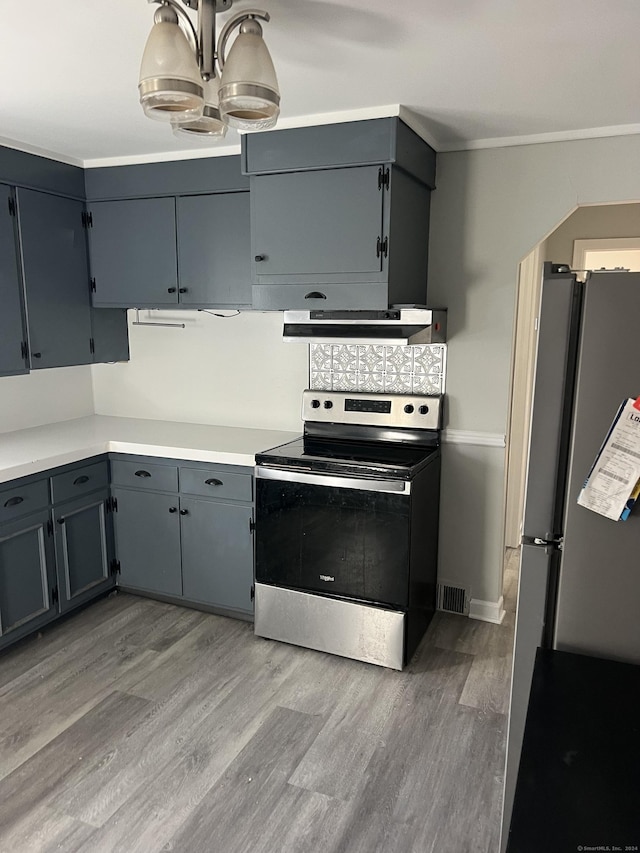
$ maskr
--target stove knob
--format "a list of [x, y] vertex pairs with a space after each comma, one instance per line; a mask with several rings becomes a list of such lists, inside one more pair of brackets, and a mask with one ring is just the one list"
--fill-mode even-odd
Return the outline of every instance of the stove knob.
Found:
[[421, 405], [419, 408], [419, 413], [422, 415], [426, 415], [429, 411], [429, 407], [426, 405]]
[[410, 414], [414, 412], [414, 407], [412, 404], [408, 404], [404, 406], [404, 412], [408, 414]]
[[316, 409], [320, 407], [320, 402], [318, 399], [315, 399], [311, 400], [311, 407], [314, 409]]
[[333, 402], [329, 400], [325, 400], [324, 404], [324, 408], [327, 409], [331, 409], [333, 406]]

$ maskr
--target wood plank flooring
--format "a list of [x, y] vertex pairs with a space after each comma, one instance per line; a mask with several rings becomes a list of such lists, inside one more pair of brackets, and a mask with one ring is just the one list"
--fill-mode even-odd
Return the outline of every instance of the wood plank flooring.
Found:
[[0, 656], [0, 850], [15, 853], [49, 851], [245, 853], [495, 853], [498, 845], [516, 582], [516, 551], [505, 573], [505, 621], [498, 626], [439, 612], [409, 667], [401, 673], [253, 637], [252, 625], [125, 594], [112, 595]]

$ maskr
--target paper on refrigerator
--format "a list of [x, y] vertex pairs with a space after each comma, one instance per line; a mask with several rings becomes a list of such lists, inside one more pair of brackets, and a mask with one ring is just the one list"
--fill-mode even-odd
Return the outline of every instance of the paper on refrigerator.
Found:
[[615, 521], [628, 517], [630, 507], [627, 502], [635, 500], [634, 491], [640, 478], [640, 410], [638, 402], [630, 398], [622, 404], [597, 456], [583, 488], [578, 497], [578, 504]]

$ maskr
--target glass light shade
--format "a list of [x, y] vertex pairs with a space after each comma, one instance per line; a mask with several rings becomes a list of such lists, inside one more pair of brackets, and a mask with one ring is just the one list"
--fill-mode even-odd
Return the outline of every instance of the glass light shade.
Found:
[[241, 30], [232, 45], [224, 65], [219, 96], [220, 111], [223, 118], [230, 125], [239, 129], [250, 130], [266, 129], [275, 125], [279, 114], [280, 93], [274, 66], [267, 48], [261, 35]]
[[184, 121], [201, 116], [204, 105], [203, 83], [195, 55], [186, 37], [176, 22], [161, 21], [154, 24], [146, 44], [142, 59], [139, 84], [140, 102], [146, 115], [150, 118], [166, 121], [175, 120], [179, 115]]
[[171, 123], [174, 134], [179, 137], [186, 136], [192, 138], [202, 138], [214, 141], [225, 137], [227, 130], [227, 126], [221, 118], [218, 103], [219, 78], [214, 78], [204, 83], [205, 106], [201, 117], [187, 121], [174, 119]]

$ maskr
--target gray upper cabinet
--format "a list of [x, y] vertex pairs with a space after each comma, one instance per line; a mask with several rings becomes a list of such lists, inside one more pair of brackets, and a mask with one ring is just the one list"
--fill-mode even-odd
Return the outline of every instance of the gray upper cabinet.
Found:
[[382, 280], [385, 259], [378, 246], [383, 226], [383, 194], [378, 185], [379, 168], [374, 166], [356, 168], [289, 173], [254, 177], [251, 189], [253, 230], [254, 276], [256, 283], [280, 282], [313, 283], [344, 281], [345, 274], [352, 280], [375, 281]]
[[179, 302], [186, 307], [216, 306], [224, 308], [251, 307], [250, 224], [249, 192], [236, 192], [195, 196], [185, 196], [177, 198], [177, 217]]
[[93, 359], [91, 344], [91, 317], [86, 242], [83, 220], [84, 206], [80, 201], [19, 188], [17, 192], [22, 261], [27, 309], [31, 368], [47, 368], [91, 363]]
[[23, 373], [27, 370], [25, 349], [26, 339], [22, 306], [22, 285], [19, 272], [16, 249], [15, 216], [15, 203], [11, 188], [0, 184], [0, 297], [1, 301], [0, 320], [0, 375]]
[[193, 196], [91, 202], [90, 252], [94, 307], [116, 306], [145, 308], [192, 307], [247, 307], [251, 305], [249, 200], [247, 191]]
[[259, 309], [383, 309], [392, 304], [425, 304], [430, 194], [435, 184], [435, 152], [397, 118], [316, 127], [294, 129], [242, 138], [244, 170], [250, 175], [252, 248], [252, 305]]
[[89, 243], [94, 307], [170, 307], [178, 304], [175, 204], [175, 198], [150, 198], [93, 202], [90, 206]]

